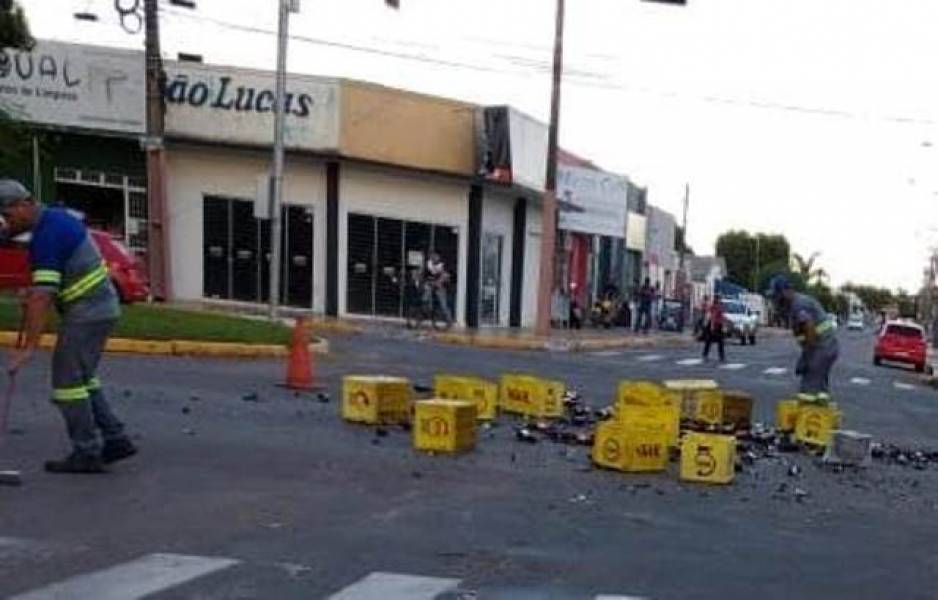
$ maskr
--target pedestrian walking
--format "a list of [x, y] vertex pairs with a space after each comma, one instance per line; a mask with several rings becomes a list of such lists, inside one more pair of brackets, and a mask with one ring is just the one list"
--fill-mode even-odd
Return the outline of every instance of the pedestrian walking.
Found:
[[708, 360], [711, 346], [711, 344], [716, 343], [720, 361], [725, 363], [724, 324], [724, 314], [719, 294], [714, 294], [712, 302], [706, 307], [705, 312], [703, 329], [704, 343], [703, 356], [704, 360]]
[[801, 378], [798, 396], [800, 400], [827, 403], [830, 399], [830, 374], [839, 354], [839, 343], [835, 333], [835, 327], [831, 317], [816, 299], [808, 295], [795, 292], [789, 279], [782, 274], [772, 279], [772, 295], [779, 312], [787, 315], [792, 327], [793, 333], [802, 350], [794, 372]]
[[[0, 237], [11, 237], [30, 232], [29, 259], [33, 283], [25, 298], [24, 345], [12, 353], [7, 368], [12, 377], [30, 361], [37, 347], [50, 310], [54, 305], [60, 316], [56, 345], [52, 357], [52, 400], [63, 416], [73, 449], [65, 459], [46, 461], [45, 470], [55, 473], [103, 473], [106, 465], [133, 456], [138, 451], [124, 432], [124, 425], [114, 414], [104, 396], [97, 373], [99, 361], [106, 342], [120, 315], [118, 296], [108, 276], [107, 268], [83, 223], [65, 209], [42, 207], [23, 185], [13, 180], [0, 180]], [[103, 436], [103, 447], [98, 435]]]

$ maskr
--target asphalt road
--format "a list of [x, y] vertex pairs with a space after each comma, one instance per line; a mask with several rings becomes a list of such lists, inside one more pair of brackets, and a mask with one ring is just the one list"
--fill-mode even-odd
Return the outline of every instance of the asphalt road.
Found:
[[[368, 428], [346, 424], [338, 418], [339, 376], [351, 373], [403, 374], [423, 383], [442, 370], [493, 376], [521, 369], [564, 379], [596, 407], [610, 403], [619, 378], [709, 378], [756, 395], [756, 417], [771, 422], [775, 402], [793, 392], [794, 344], [787, 338], [762, 340], [756, 347], [729, 346], [729, 364], [694, 364], [700, 348], [579, 354], [517, 353], [444, 346], [392, 336], [359, 336], [332, 340], [334, 352], [316, 366], [333, 399], [328, 404], [276, 388], [283, 366], [275, 362], [107, 356], [102, 373], [107, 392], [137, 439], [143, 453], [104, 476], [53, 476], [41, 472], [41, 462], [68, 449], [59, 417], [47, 402], [47, 357], [42, 355], [23, 377], [13, 414], [15, 434], [0, 442], [0, 469], [23, 469], [23, 487], [0, 487], [0, 596], [34, 598], [192, 598], [363, 598], [410, 599], [442, 597], [587, 599], [596, 597], [695, 598], [934, 598], [938, 582], [938, 465], [924, 471], [878, 463], [863, 472], [829, 472], [806, 456], [788, 454], [747, 467], [730, 487], [706, 487], [679, 483], [673, 463], [669, 474], [629, 475], [590, 469], [586, 448], [515, 442], [509, 418], [482, 434], [476, 452], [458, 457], [417, 455], [410, 447], [409, 434], [396, 428], [379, 438]], [[938, 447], [938, 394], [907, 370], [872, 366], [870, 334], [844, 333], [834, 392], [845, 414], [845, 425], [889, 442]], [[804, 469], [800, 476], [788, 476], [791, 463]], [[808, 494], [799, 502], [796, 487]]]

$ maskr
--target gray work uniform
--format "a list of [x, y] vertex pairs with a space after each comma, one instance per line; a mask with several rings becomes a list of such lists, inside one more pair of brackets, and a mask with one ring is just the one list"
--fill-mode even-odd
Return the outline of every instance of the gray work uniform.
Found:
[[[830, 399], [830, 373], [839, 355], [839, 345], [832, 319], [815, 298], [802, 294], [796, 294], [790, 308], [790, 314], [792, 325], [796, 338], [802, 346], [802, 352], [796, 370], [801, 378], [799, 399], [825, 402]], [[802, 327], [808, 324], [813, 324], [817, 333], [816, 342], [810, 347], [806, 346]]]
[[124, 426], [114, 415], [104, 396], [97, 374], [98, 365], [106, 342], [120, 315], [119, 299], [107, 273], [106, 265], [83, 224], [65, 210], [45, 208], [41, 210], [30, 244], [30, 259], [34, 289], [53, 295], [60, 320], [52, 362], [52, 400], [61, 409], [75, 452], [96, 455], [100, 453], [99, 429], [105, 441], [124, 438]]

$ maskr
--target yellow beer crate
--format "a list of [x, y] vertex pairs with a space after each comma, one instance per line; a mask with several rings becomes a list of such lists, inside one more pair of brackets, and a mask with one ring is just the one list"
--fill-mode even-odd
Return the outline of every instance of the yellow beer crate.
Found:
[[528, 375], [518, 374], [506, 374], [501, 377], [500, 388], [499, 407], [507, 412], [544, 418], [559, 417], [563, 415], [563, 406], [562, 399], [566, 390], [565, 383], [553, 380], [547, 380]]
[[476, 377], [443, 374], [434, 377], [434, 395], [441, 399], [448, 399], [469, 400], [475, 402], [477, 409], [477, 419], [482, 420], [492, 420], [496, 418], [498, 398], [498, 384]]
[[831, 441], [833, 431], [840, 428], [841, 414], [835, 404], [827, 405], [802, 405], [800, 407], [795, 432], [796, 441], [815, 446], [827, 446]]
[[680, 413], [678, 408], [672, 405], [662, 406], [648, 406], [620, 405], [615, 414], [615, 421], [631, 429], [660, 432], [664, 434], [669, 447], [677, 447], [680, 433]]
[[467, 400], [432, 399], [415, 402], [413, 434], [414, 447], [420, 451], [459, 452], [473, 449], [476, 442], [476, 428], [477, 406], [475, 402]]
[[716, 382], [712, 380], [670, 380], [663, 383], [674, 403], [681, 407], [681, 419], [702, 423], [708, 425], [721, 425], [723, 421], [723, 396]]
[[794, 399], [786, 399], [778, 402], [776, 406], [776, 429], [783, 432], [794, 432], [797, 425], [800, 408], [798, 400]]
[[732, 436], [691, 432], [684, 436], [681, 446], [681, 464], [680, 475], [681, 479], [687, 481], [720, 484], [727, 484], [732, 482], [735, 475], [736, 439]]
[[351, 375], [343, 377], [342, 418], [348, 421], [375, 425], [408, 423], [410, 419], [411, 384], [408, 379], [399, 377]]
[[592, 451], [592, 459], [597, 466], [628, 472], [645, 472], [662, 471], [666, 469], [669, 456], [667, 436], [664, 432], [631, 428], [617, 421], [606, 421], [598, 425]]
[[754, 401], [753, 396], [744, 392], [738, 391], [725, 391], [723, 394], [723, 423], [726, 425], [732, 425], [738, 428], [747, 427], [751, 424]]
[[662, 406], [671, 404], [671, 399], [665, 389], [659, 384], [651, 381], [631, 380], [621, 380], [618, 386], [617, 395], [617, 406], [627, 405], [644, 406]]

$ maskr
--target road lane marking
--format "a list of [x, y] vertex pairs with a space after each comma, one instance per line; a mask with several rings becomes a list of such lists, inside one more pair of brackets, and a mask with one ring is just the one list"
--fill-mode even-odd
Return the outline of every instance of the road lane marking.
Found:
[[907, 391], [915, 390], [917, 388], [914, 385], [900, 382], [894, 382], [893, 384], [894, 388]]
[[328, 597], [328, 600], [431, 600], [440, 594], [455, 589], [459, 584], [461, 580], [419, 576], [391, 573], [375, 572]]
[[621, 356], [623, 353], [623, 351], [615, 350], [608, 350], [604, 351], [598, 351], [590, 353], [592, 356], [601, 357], [610, 357]]
[[595, 600], [648, 600], [648, 598], [640, 596], [614, 595], [608, 595], [604, 594], [595, 596]]
[[97, 600], [136, 600], [171, 588], [192, 580], [236, 565], [240, 562], [232, 559], [169, 554], [150, 554], [129, 562], [105, 569], [80, 575], [12, 597], [10, 600], [63, 600], [77, 598], [93, 598]]
[[703, 359], [699, 358], [689, 358], [687, 359], [679, 360], [675, 363], [678, 365], [685, 366], [694, 366], [699, 365], [703, 363]]
[[850, 383], [857, 385], [866, 386], [870, 384], [871, 380], [866, 378], [860, 377], [855, 377], [850, 380]]
[[639, 362], [651, 362], [658, 361], [664, 358], [663, 355], [657, 354], [653, 354], [649, 355], [639, 356], [637, 359]]
[[719, 368], [725, 370], [739, 370], [743, 369], [747, 367], [747, 365], [742, 363], [728, 363], [720, 366]]
[[763, 374], [770, 375], [783, 375], [787, 373], [788, 369], [786, 368], [775, 367], [771, 367], [763, 371]]

